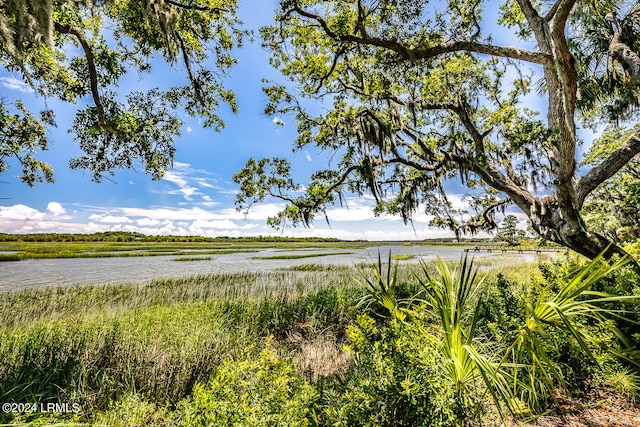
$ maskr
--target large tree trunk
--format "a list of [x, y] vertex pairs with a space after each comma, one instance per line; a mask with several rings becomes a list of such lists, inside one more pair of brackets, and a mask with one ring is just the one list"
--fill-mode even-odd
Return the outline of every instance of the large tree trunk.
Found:
[[[527, 213], [531, 221], [532, 226], [541, 236], [550, 241], [564, 246], [580, 254], [592, 259], [604, 252], [604, 258], [610, 260], [616, 256], [624, 257], [629, 255], [622, 248], [599, 233], [587, 230], [579, 214], [570, 219], [558, 206], [557, 197], [551, 196], [531, 206]], [[630, 256], [635, 269], [640, 272], [640, 265]]]
[[[587, 230], [580, 213], [582, 200], [578, 195], [575, 178], [576, 165], [575, 156], [577, 141], [575, 118], [578, 84], [578, 77], [574, 58], [570, 52], [564, 31], [566, 21], [573, 2], [565, 2], [565, 10], [556, 14], [550, 21], [539, 23], [534, 29], [539, 46], [543, 52], [550, 54], [553, 59], [551, 66], [545, 67], [545, 80], [549, 92], [548, 124], [559, 133], [549, 148], [550, 167], [554, 177], [555, 194], [537, 200], [529, 206], [528, 213], [534, 229], [547, 240], [563, 245], [591, 259], [603, 252], [605, 259], [610, 259], [617, 255], [624, 256], [628, 255], [624, 250], [601, 235]], [[636, 268], [640, 269], [636, 262]]]

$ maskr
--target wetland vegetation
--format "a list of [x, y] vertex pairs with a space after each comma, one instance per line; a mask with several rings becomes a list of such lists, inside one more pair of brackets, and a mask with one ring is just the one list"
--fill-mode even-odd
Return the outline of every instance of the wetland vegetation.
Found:
[[[522, 420], [559, 406], [547, 380], [561, 379], [562, 393], [584, 398], [596, 388], [630, 401], [635, 398], [640, 382], [629, 347], [637, 346], [640, 336], [637, 325], [639, 285], [633, 270], [623, 266], [598, 280], [572, 279], [588, 261], [561, 255], [541, 264], [517, 262], [517, 256], [506, 254], [487, 259], [477, 258], [473, 263], [481, 272], [474, 278], [460, 274], [460, 263], [448, 262], [449, 273], [428, 263], [424, 265], [387, 262], [349, 266], [302, 264], [269, 273], [215, 274], [157, 280], [141, 284], [54, 287], [5, 292], [0, 300], [0, 394], [4, 402], [66, 402], [79, 405], [77, 413], [0, 413], [0, 423], [42, 425], [64, 423], [119, 426], [148, 425], [270, 425], [293, 426], [356, 426], [471, 425], [481, 417], [499, 424], [501, 416]], [[567, 283], [588, 283], [582, 291], [628, 296], [621, 301], [611, 297], [599, 302], [603, 309], [626, 310], [625, 319], [571, 316], [571, 328], [534, 310], [564, 291]], [[449, 370], [454, 340], [429, 297], [438, 283], [464, 283], [474, 290], [461, 297], [455, 322], [448, 322], [463, 340], [457, 351], [468, 371]], [[520, 346], [517, 360], [494, 361], [513, 347], [514, 340], [531, 321], [530, 303], [546, 332]], [[518, 397], [499, 387], [505, 378], [517, 379]], [[483, 366], [504, 367], [492, 382], [483, 377]], [[545, 358], [533, 383], [528, 369], [541, 354]], [[524, 367], [518, 376], [512, 375], [516, 366]], [[627, 341], [616, 340], [618, 331]]]

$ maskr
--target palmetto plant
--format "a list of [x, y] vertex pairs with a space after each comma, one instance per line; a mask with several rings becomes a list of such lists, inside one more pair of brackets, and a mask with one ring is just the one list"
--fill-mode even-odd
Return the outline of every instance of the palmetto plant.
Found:
[[425, 263], [421, 264], [424, 277], [416, 276], [423, 289], [424, 299], [424, 304], [438, 319], [434, 331], [441, 336], [441, 348], [444, 354], [446, 363], [443, 367], [447, 377], [454, 387], [455, 393], [458, 397], [463, 397], [469, 390], [469, 386], [479, 379], [480, 371], [470, 349], [474, 344], [475, 331], [481, 306], [481, 301], [478, 294], [483, 280], [477, 280], [477, 271], [472, 269], [472, 262], [468, 262], [466, 258], [462, 261], [460, 266], [452, 269], [439, 257], [434, 266], [437, 274], [432, 278]]
[[501, 343], [490, 342], [479, 335], [477, 326], [482, 314], [481, 293], [484, 279], [479, 277], [471, 259], [463, 258], [457, 266], [451, 267], [439, 257], [432, 268], [421, 262], [421, 271], [415, 275], [422, 291], [409, 301], [398, 300], [395, 295], [398, 284], [391, 265], [383, 266], [380, 260], [372, 278], [363, 281], [369, 291], [368, 299], [376, 301], [387, 309], [392, 317], [412, 326], [406, 329], [420, 339], [420, 335], [438, 336], [442, 357], [441, 372], [453, 389], [456, 397], [466, 410], [476, 414], [483, 397], [488, 394], [493, 400], [502, 417], [504, 408], [513, 414], [535, 413], [542, 410], [542, 402], [549, 397], [554, 398], [557, 387], [566, 388], [564, 377], [554, 355], [547, 349], [552, 348], [557, 331], [563, 331], [573, 337], [587, 356], [593, 357], [591, 347], [606, 344], [611, 351], [621, 355], [614, 344], [598, 342], [598, 337], [589, 334], [580, 322], [585, 320], [608, 327], [625, 345], [626, 339], [608, 318], [625, 318], [625, 310], [606, 307], [609, 302], [638, 302], [639, 297], [611, 295], [591, 290], [595, 283], [627, 261], [622, 259], [609, 266], [600, 255], [576, 274], [557, 291], [533, 304], [526, 304], [524, 322], [515, 328], [509, 341]]
[[391, 252], [389, 252], [389, 257], [386, 266], [382, 263], [380, 252], [378, 255], [378, 263], [371, 271], [373, 278], [360, 269], [361, 276], [361, 280], [356, 280], [356, 282], [366, 288], [367, 292], [362, 298], [359, 303], [360, 306], [364, 305], [369, 306], [373, 303], [377, 303], [386, 308], [393, 317], [403, 321], [411, 314], [407, 304], [400, 304], [404, 301], [397, 300], [397, 264], [392, 267], [391, 258], [392, 260]]
[[[611, 308], [611, 303], [619, 303], [628, 302], [637, 304], [640, 297], [635, 295], [614, 295], [592, 290], [595, 284], [610, 273], [628, 262], [625, 257], [611, 264], [604, 262], [601, 254], [579, 271], [551, 297], [542, 299], [534, 305], [529, 304], [525, 306], [526, 314], [524, 324], [515, 331], [515, 337], [504, 357], [515, 361], [527, 359], [526, 369], [527, 386], [520, 390], [520, 395], [527, 395], [529, 406], [536, 407], [542, 397], [554, 397], [554, 389], [559, 386], [567, 388], [560, 368], [553, 360], [546, 349], [549, 342], [553, 342], [556, 337], [552, 330], [561, 330], [573, 337], [584, 353], [593, 359], [592, 348], [601, 347], [634, 363], [625, 354], [629, 344], [626, 338], [610, 319], [616, 318], [632, 321], [624, 316], [629, 314], [627, 310], [619, 308]], [[587, 322], [596, 325], [603, 325], [618, 338], [618, 342], [603, 342], [598, 336], [594, 336], [583, 324]], [[513, 369], [514, 379], [522, 374], [523, 369]]]
[[[379, 261], [373, 272], [373, 278], [365, 276], [364, 284], [369, 292], [365, 300], [377, 302], [388, 310], [392, 317], [409, 325], [408, 331], [424, 342], [433, 342], [433, 336], [438, 337], [440, 350], [443, 356], [440, 368], [443, 376], [453, 389], [455, 398], [463, 412], [473, 410], [483, 393], [477, 386], [479, 382], [484, 382], [496, 402], [501, 401], [500, 396], [507, 396], [510, 390], [508, 381], [499, 368], [499, 359], [495, 360], [489, 358], [484, 354], [496, 352], [496, 348], [488, 351], [492, 344], [476, 340], [476, 328], [482, 305], [479, 295], [483, 280], [479, 279], [471, 261], [464, 258], [458, 266], [451, 269], [445, 261], [440, 258], [434, 262], [435, 276], [431, 273], [428, 264], [421, 263], [421, 272], [415, 276], [421, 288], [421, 292], [409, 301], [398, 300], [395, 295], [397, 284], [395, 270], [390, 264], [384, 265]], [[512, 398], [504, 401], [511, 402]]]

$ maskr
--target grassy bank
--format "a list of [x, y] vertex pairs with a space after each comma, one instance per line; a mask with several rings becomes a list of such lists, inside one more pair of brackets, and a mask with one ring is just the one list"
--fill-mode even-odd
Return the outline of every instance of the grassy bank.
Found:
[[[300, 250], [313, 250], [358, 249], [370, 246], [375, 243], [367, 242], [343, 242], [345, 243], [294, 241], [290, 242], [234, 241], [215, 241], [193, 242], [184, 241], [170, 242], [164, 241], [152, 242], [128, 241], [124, 242], [104, 241], [100, 242], [86, 241], [47, 241], [43, 242], [23, 241], [0, 241], [0, 255], [0, 261], [18, 261], [28, 259], [77, 258], [114, 257], [165, 256], [185, 256], [230, 254], [244, 252], [256, 252], [263, 249], [273, 249], [293, 251]], [[335, 254], [343, 254], [349, 252], [335, 252]]]
[[[74, 258], [164, 256], [189, 256], [230, 254], [242, 252], [255, 252], [266, 249], [275, 249], [283, 251], [308, 251], [343, 250], [332, 254], [347, 254], [351, 251], [378, 245], [391, 244], [410, 246], [430, 246], [460, 248], [473, 248], [478, 245], [482, 246], [489, 242], [462, 242], [458, 243], [446, 242], [372, 242], [321, 241], [300, 239], [283, 240], [235, 239], [176, 238], [157, 236], [153, 238], [149, 236], [135, 237], [131, 235], [115, 236], [123, 240], [110, 239], [104, 236], [97, 236], [106, 240], [91, 240], [92, 235], [33, 235], [15, 236], [14, 235], [0, 235], [0, 261], [17, 261], [29, 259]], [[317, 256], [329, 256], [329, 253], [314, 254], [274, 255], [264, 259], [293, 259]]]
[[[353, 320], [361, 291], [345, 282], [343, 274], [327, 272], [310, 275], [287, 272], [268, 274], [225, 274], [156, 281], [141, 285], [130, 284], [36, 289], [5, 293], [0, 301], [0, 394], [3, 402], [66, 402], [80, 404], [82, 411], [66, 416], [80, 422], [95, 423], [115, 406], [130, 404], [132, 413], [150, 405], [168, 411], [192, 394], [195, 384], [207, 381], [214, 370], [225, 362], [258, 359], [269, 336], [271, 345], [286, 350], [287, 357], [302, 371], [316, 377], [344, 358], [340, 350], [347, 325]], [[50, 416], [41, 413], [15, 416], [0, 414], [0, 422], [28, 421], [39, 418], [50, 420]]]
[[[77, 423], [91, 425], [233, 425], [356, 425], [449, 425], [472, 420], [481, 407], [490, 412], [490, 396], [478, 388], [471, 397], [452, 395], [442, 378], [445, 359], [432, 337], [411, 335], [416, 329], [388, 317], [389, 301], [379, 300], [356, 281], [385, 283], [386, 266], [379, 277], [371, 266], [356, 268], [304, 264], [287, 271], [266, 274], [252, 273], [208, 275], [132, 284], [33, 289], [3, 293], [0, 303], [0, 400], [4, 402], [76, 405], [77, 412], [0, 413], [0, 423]], [[570, 268], [559, 261], [540, 269], [530, 264], [514, 264], [513, 257], [503, 256], [501, 266], [477, 264], [488, 275], [474, 301], [482, 303], [477, 328], [481, 336], [496, 344], [520, 318], [517, 310], [547, 291], [549, 282]], [[599, 353], [600, 365], [588, 362], [570, 336], [565, 336], [565, 347], [548, 353], [562, 361], [562, 373], [575, 391], [599, 378], [598, 368], [614, 373], [624, 372], [621, 363]], [[410, 298], [421, 290], [416, 278], [416, 267], [400, 264], [394, 282], [392, 298], [408, 309]], [[621, 275], [608, 285], [621, 287], [634, 277]], [[426, 312], [423, 325], [435, 325], [435, 318]]]

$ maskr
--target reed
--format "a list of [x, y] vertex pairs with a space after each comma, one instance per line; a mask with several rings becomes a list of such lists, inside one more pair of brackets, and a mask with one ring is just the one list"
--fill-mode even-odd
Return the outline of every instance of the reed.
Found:
[[329, 256], [338, 255], [346, 255], [353, 254], [350, 252], [330, 252], [326, 253], [301, 254], [289, 254], [266, 256], [256, 256], [252, 259], [275, 260], [280, 260], [299, 259], [308, 258]]
[[195, 261], [211, 261], [212, 259], [212, 257], [177, 257], [179, 258], [175, 258], [174, 261], [184, 262]]
[[[97, 411], [106, 411], [110, 404], [133, 392], [141, 394], [146, 401], [162, 404], [187, 398], [196, 382], [205, 381], [224, 360], [232, 360], [240, 354], [258, 354], [269, 335], [279, 342], [286, 342], [292, 331], [297, 330], [305, 337], [297, 346], [301, 346], [314, 335], [331, 331], [339, 337], [353, 317], [360, 290], [350, 285], [344, 275], [329, 271], [304, 276], [291, 272], [267, 274], [245, 273], [195, 276], [154, 281], [143, 285], [129, 284], [34, 289], [6, 293], [1, 303], [0, 354], [0, 395], [3, 401], [76, 402], [82, 406], [85, 420]], [[311, 371], [322, 371], [322, 367], [307, 366], [312, 362], [300, 362]], [[339, 352], [341, 344], [336, 342], [333, 352]], [[12, 421], [6, 413], [0, 422]]]

